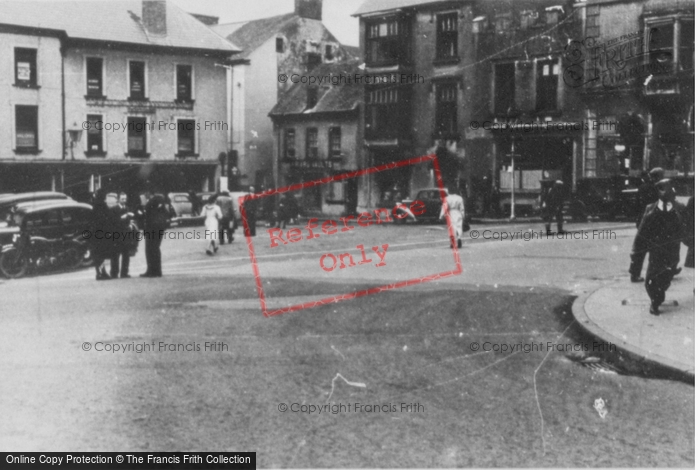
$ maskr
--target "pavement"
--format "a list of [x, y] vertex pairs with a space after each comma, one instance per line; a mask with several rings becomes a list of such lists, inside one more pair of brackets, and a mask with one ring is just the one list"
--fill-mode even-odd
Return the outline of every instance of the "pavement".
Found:
[[655, 316], [649, 313], [650, 301], [646, 293], [643, 283], [631, 283], [628, 277], [610, 282], [584, 296], [579, 297], [574, 304], [573, 309], [574, 316], [579, 325], [593, 335], [609, 343], [637, 358], [652, 365], [659, 366], [688, 380], [694, 380], [695, 325], [694, 326], [695, 303], [694, 290], [695, 286], [694, 269], [684, 267], [681, 273], [675, 277], [666, 295], [666, 300], [660, 307], [661, 315]]

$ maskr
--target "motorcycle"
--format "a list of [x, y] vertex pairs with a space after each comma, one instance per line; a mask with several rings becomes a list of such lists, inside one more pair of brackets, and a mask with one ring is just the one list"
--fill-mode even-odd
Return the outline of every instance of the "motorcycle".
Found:
[[22, 278], [29, 270], [60, 269], [75, 269], [84, 265], [89, 257], [89, 250], [85, 241], [79, 238], [67, 237], [56, 239], [49, 239], [42, 237], [23, 234], [17, 234], [12, 244], [5, 245], [0, 254], [0, 273], [9, 278]]

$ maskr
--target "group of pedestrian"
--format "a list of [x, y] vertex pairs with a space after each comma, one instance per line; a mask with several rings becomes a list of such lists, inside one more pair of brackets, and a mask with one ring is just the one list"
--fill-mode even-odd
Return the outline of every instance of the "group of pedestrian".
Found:
[[[206, 254], [211, 256], [218, 252], [219, 245], [224, 245], [226, 240], [230, 245], [235, 240], [234, 233], [237, 227], [236, 213], [234, 207], [234, 202], [228, 190], [225, 189], [220, 192], [209, 197], [205, 205], [202, 209], [201, 214], [204, 218], [206, 246]], [[255, 190], [251, 187], [251, 193]], [[254, 225], [255, 221], [253, 218], [252, 222]]]
[[[115, 206], [109, 207], [106, 202], [106, 190], [98, 189], [94, 196], [91, 226], [91, 249], [97, 280], [105, 280], [117, 278], [129, 278], [130, 257], [135, 253], [138, 242], [133, 223], [134, 215], [127, 207], [128, 198], [125, 192], [118, 193], [118, 201]], [[108, 274], [105, 267], [106, 260], [110, 260], [110, 273]]]
[[[690, 198], [688, 205], [684, 206], [676, 201], [676, 194], [671, 179], [663, 179], [663, 169], [657, 167], [644, 176], [644, 182], [639, 192], [640, 199], [646, 204], [642, 213], [638, 220], [638, 229], [633, 244], [629, 271], [632, 283], [643, 282], [651, 302], [649, 312], [654, 315], [660, 315], [659, 308], [665, 299], [665, 294], [671, 284], [673, 277], [681, 272], [682, 268], [678, 267], [680, 260], [680, 248], [682, 242], [689, 247], [685, 262], [685, 267], [694, 268], [694, 196]], [[640, 277], [646, 253], [650, 254], [645, 278]]]

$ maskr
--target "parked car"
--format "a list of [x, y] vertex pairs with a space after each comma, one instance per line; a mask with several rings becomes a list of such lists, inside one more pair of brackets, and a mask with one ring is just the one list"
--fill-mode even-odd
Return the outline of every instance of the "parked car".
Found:
[[168, 194], [168, 198], [170, 202], [174, 215], [172, 219], [172, 222], [180, 225], [201, 223], [204, 218], [193, 212], [193, 204], [188, 193], [180, 192], [173, 192]]
[[[394, 222], [401, 224], [411, 221], [416, 222], [441, 223], [440, 218], [442, 207], [442, 202], [441, 191], [446, 198], [446, 191], [439, 188], [426, 188], [418, 191], [414, 199], [406, 199], [395, 203], [396, 209], [391, 208], [398, 215], [407, 213], [407, 217], [400, 218], [394, 216]], [[466, 200], [465, 203], [465, 216], [463, 220], [463, 229], [468, 229], [471, 219], [470, 215], [466, 211]]]
[[12, 278], [22, 277], [30, 270], [40, 271], [59, 268], [72, 269], [89, 264], [91, 260], [87, 239], [83, 236], [83, 232], [89, 229], [92, 209], [90, 205], [68, 200], [62, 201], [38, 201], [19, 204], [13, 212], [10, 225], [0, 229], [0, 238], [2, 245], [0, 252], [0, 271], [4, 276]]
[[41, 191], [43, 192], [30, 192], [10, 194], [0, 194], [0, 227], [7, 226], [8, 224], [8, 217], [15, 206], [20, 203], [34, 201], [57, 200], [72, 200], [68, 195], [58, 192]]

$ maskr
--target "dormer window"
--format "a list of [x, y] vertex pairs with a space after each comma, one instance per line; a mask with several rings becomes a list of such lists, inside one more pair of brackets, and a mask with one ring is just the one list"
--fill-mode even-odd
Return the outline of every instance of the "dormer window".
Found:
[[276, 40], [276, 52], [279, 53], [283, 53], [284, 51], [284, 38], [281, 37], [277, 37]]
[[495, 28], [496, 32], [505, 32], [511, 29], [512, 15], [509, 13], [502, 14], [496, 15], [495, 22]]
[[531, 10], [526, 10], [521, 12], [520, 21], [521, 19], [521, 29], [526, 29], [535, 26], [536, 21], [538, 18], [538, 12]]
[[331, 45], [326, 45], [325, 48], [325, 58], [328, 62], [329, 61], [333, 60], [334, 56], [333, 51], [333, 46]]
[[312, 87], [308, 87], [307, 90], [307, 98], [306, 109], [311, 109], [315, 107], [318, 101], [318, 88]]

